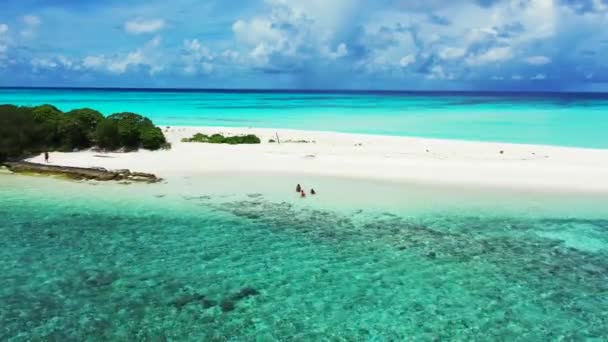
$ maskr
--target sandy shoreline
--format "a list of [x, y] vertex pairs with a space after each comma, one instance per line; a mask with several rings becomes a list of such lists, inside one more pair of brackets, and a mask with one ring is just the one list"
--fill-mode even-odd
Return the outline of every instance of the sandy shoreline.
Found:
[[[608, 193], [608, 150], [447, 140], [403, 137], [278, 129], [213, 127], [175, 127], [164, 128], [168, 140], [172, 143], [172, 149], [167, 151], [142, 151], [134, 153], [102, 153], [91, 151], [71, 153], [51, 153], [50, 163], [59, 165], [116, 169], [126, 168], [136, 171], [152, 172], [165, 179], [223, 173], [261, 174], [299, 174], [422, 184], [464, 186], [533, 190]], [[244, 134], [256, 134], [263, 140], [261, 145], [223, 145], [192, 143], [182, 143], [181, 139], [198, 132], [207, 134], [220, 133], [229, 135]], [[277, 133], [282, 143], [268, 143], [269, 139], [276, 139]], [[36, 156], [29, 161], [43, 162], [42, 156]]]

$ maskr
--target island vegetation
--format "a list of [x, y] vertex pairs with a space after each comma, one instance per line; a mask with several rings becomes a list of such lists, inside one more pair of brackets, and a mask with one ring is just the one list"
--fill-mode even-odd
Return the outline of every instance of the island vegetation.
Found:
[[206, 135], [201, 133], [196, 133], [191, 137], [182, 139], [182, 142], [197, 142], [201, 143], [224, 144], [229, 144], [233, 145], [240, 144], [260, 144], [261, 142], [260, 138], [253, 134], [234, 136], [225, 136], [221, 134]]
[[152, 150], [170, 147], [161, 129], [153, 124], [151, 120], [141, 115], [133, 113], [117, 113], [106, 117], [94, 109], [85, 108], [64, 112], [49, 104], [31, 107], [8, 105], [0, 105], [0, 161], [24, 157], [46, 151], [72, 151], [96, 147], [103, 150], [114, 151], [118, 150], [131, 151], [141, 148]]

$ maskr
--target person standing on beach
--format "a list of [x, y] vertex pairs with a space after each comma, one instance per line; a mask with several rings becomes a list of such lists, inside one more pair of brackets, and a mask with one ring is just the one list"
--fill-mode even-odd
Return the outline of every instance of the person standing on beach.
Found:
[[44, 154], [45, 162], [48, 163], [49, 161], [49, 155], [48, 151], [45, 151]]

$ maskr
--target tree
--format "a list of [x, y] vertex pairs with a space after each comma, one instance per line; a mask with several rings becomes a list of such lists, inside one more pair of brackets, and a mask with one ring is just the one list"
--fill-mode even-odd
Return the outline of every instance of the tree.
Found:
[[62, 146], [69, 149], [80, 148], [87, 148], [93, 145], [95, 134], [98, 124], [105, 119], [101, 113], [95, 110], [87, 108], [71, 110], [70, 112], [66, 113], [64, 118], [60, 124], [60, 134], [62, 137]]
[[37, 106], [32, 108], [33, 116], [39, 127], [40, 131], [39, 141], [44, 146], [50, 149], [58, 147], [61, 145], [61, 139], [59, 130], [64, 118], [63, 113], [57, 108], [48, 104]]
[[10, 158], [18, 157], [24, 154], [40, 152], [41, 144], [38, 138], [41, 130], [40, 124], [35, 120], [32, 108], [26, 107], [18, 107], [11, 105], [0, 105], [0, 161]]

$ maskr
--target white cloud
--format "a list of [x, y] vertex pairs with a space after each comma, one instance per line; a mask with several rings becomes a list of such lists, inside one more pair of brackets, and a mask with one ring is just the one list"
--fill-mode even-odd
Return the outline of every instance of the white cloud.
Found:
[[42, 58], [35, 58], [30, 62], [34, 69], [55, 69], [58, 65], [56, 62], [50, 59]]
[[448, 60], [449, 59], [455, 59], [463, 57], [466, 53], [466, 49], [462, 48], [458, 48], [448, 47], [441, 50], [439, 54], [440, 58]]
[[22, 18], [22, 19], [24, 23], [28, 26], [38, 26], [41, 24], [41, 20], [38, 16], [32, 15], [27, 15]]
[[330, 59], [338, 59], [344, 57], [348, 55], [348, 49], [346, 44], [342, 42], [337, 47], [335, 51], [328, 51], [327, 54]]
[[33, 71], [38, 71], [43, 69], [50, 70], [61, 68], [65, 70], [80, 70], [81, 66], [80, 64], [67, 57], [63, 55], [57, 55], [55, 56], [39, 58], [35, 58], [30, 61]]
[[445, 71], [443, 67], [440, 65], [435, 65], [430, 69], [430, 73], [427, 76], [428, 79], [441, 80], [452, 80], [455, 78], [454, 74]]
[[521, 80], [524, 78], [520, 75], [516, 74], [514, 75], [512, 75], [511, 79], [514, 80]]
[[9, 29], [8, 25], [4, 24], [0, 24], [0, 59], [3, 59], [5, 56], [5, 54], [8, 50], [8, 41], [7, 34]]
[[154, 33], [159, 31], [165, 28], [166, 22], [162, 19], [148, 19], [136, 18], [135, 20], [128, 21], [124, 24], [124, 28], [127, 33], [134, 34], [143, 34]]
[[116, 54], [111, 56], [101, 55], [93, 55], [85, 57], [82, 62], [82, 67], [86, 69], [101, 71], [106, 71], [115, 74], [123, 74], [133, 68], [142, 66], [147, 68], [149, 74], [153, 75], [165, 69], [162, 56], [159, 52], [159, 46], [161, 42], [160, 37], [155, 37], [149, 41], [142, 47], [125, 54]]
[[504, 46], [502, 47], [495, 47], [488, 50], [480, 54], [473, 56], [468, 57], [466, 60], [469, 65], [481, 65], [489, 63], [494, 63], [506, 61], [513, 57], [513, 52], [510, 46]]
[[358, 0], [309, 0], [305, 1], [295, 0], [264, 0], [269, 9], [264, 13], [253, 17], [237, 19], [231, 27], [240, 49], [243, 49], [243, 62], [257, 68], [269, 68], [277, 70], [294, 70], [308, 61], [314, 60], [319, 63], [327, 63], [349, 55], [350, 45], [339, 36], [341, 30], [353, 24], [348, 19], [348, 14], [356, 8]]
[[277, 44], [286, 39], [286, 35], [280, 30], [276, 28], [270, 20], [259, 18], [255, 18], [250, 21], [237, 20], [232, 26], [232, 29], [237, 39], [251, 45], [257, 46], [261, 43]]
[[525, 59], [525, 62], [531, 65], [536, 65], [540, 66], [541, 65], [545, 65], [551, 63], [551, 59], [549, 57], [543, 56], [532, 56]]
[[21, 32], [20, 31], [21, 36], [25, 37], [26, 38], [31, 38], [35, 36], [37, 32], [38, 27], [40, 26], [42, 22], [40, 18], [38, 16], [34, 15], [27, 15], [22, 17], [22, 20], [25, 26]]
[[107, 68], [110, 72], [114, 73], [121, 74], [125, 72], [129, 66], [134, 66], [142, 64], [144, 58], [143, 54], [141, 50], [136, 51], [132, 52], [121, 58], [117, 58], [112, 60], [107, 64]]
[[197, 39], [186, 39], [183, 44], [183, 48], [182, 59], [184, 63], [183, 71], [188, 74], [194, 75], [195, 74], [202, 73], [206, 74], [210, 73], [215, 69], [213, 63], [215, 57], [210, 50]]
[[105, 63], [105, 57], [101, 56], [86, 56], [83, 61], [83, 65], [85, 68], [94, 69], [100, 69]]
[[416, 58], [415, 55], [411, 54], [401, 58], [401, 60], [399, 62], [400, 66], [405, 67], [406, 67], [416, 62]]
[[530, 78], [532, 80], [544, 80], [546, 79], [546, 75], [544, 74], [538, 74]]

